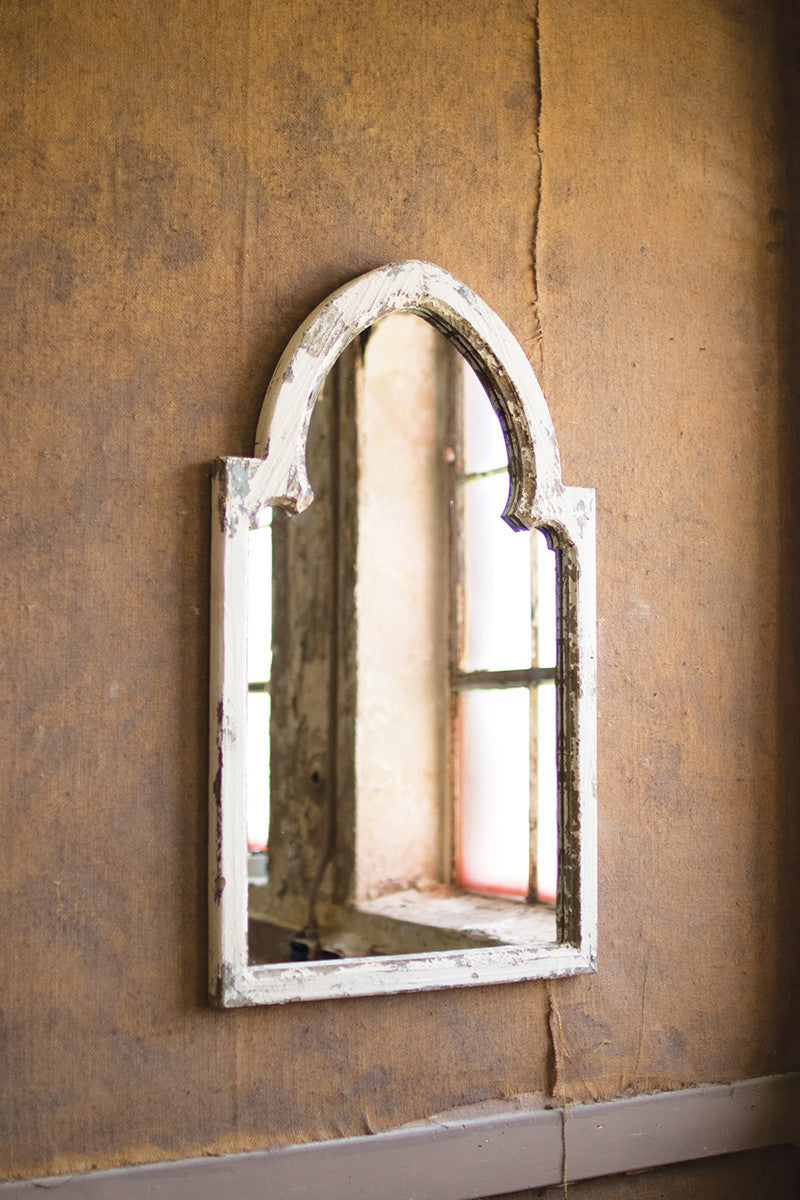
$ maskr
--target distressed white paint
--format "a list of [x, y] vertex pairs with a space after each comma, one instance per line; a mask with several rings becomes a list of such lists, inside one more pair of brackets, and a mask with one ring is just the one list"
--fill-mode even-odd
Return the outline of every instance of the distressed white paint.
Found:
[[[571, 975], [596, 968], [596, 757], [595, 524], [594, 491], [562, 485], [556, 439], [544, 397], [521, 347], [496, 315], [464, 285], [432, 264], [412, 261], [378, 268], [334, 293], [304, 323], [289, 344], [267, 389], [257, 434], [255, 459], [227, 458], [216, 463], [212, 492], [211, 834], [210, 841], [210, 988], [213, 1001], [224, 1007], [412, 991]], [[310, 417], [327, 373], [350, 341], [380, 318], [400, 311], [419, 313], [453, 342], [479, 374], [502, 423], [509, 450], [511, 486], [504, 517], [515, 528], [543, 527], [561, 552], [559, 598], [562, 659], [560, 680], [560, 745], [561, 877], [558, 906], [559, 945], [509, 946], [377, 958], [251, 966], [247, 962], [246, 795], [245, 751], [247, 678], [246, 673], [247, 532], [267, 504], [300, 512], [313, 498], [306, 472], [305, 447]]]

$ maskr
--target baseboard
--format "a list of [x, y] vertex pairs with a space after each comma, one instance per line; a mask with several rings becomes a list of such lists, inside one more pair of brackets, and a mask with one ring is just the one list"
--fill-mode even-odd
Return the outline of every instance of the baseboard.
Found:
[[538, 1107], [522, 1097], [493, 1107], [476, 1106], [387, 1133], [220, 1157], [201, 1158], [0, 1185], [0, 1200], [41, 1200], [41, 1188], [57, 1188], [58, 1200], [226, 1200], [464, 1200], [490, 1196], [768, 1146], [800, 1142], [800, 1072], [573, 1106], [567, 1109]]

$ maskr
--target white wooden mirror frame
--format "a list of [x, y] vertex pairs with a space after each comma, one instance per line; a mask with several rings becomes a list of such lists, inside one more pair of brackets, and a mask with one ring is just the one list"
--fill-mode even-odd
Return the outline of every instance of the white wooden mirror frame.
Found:
[[[314, 311], [289, 342], [267, 389], [259, 421], [254, 458], [230, 457], [216, 460], [212, 488], [210, 853], [209, 861], [210, 997], [217, 1006], [228, 1007], [423, 990], [555, 977], [595, 970], [597, 942], [595, 524], [595, 491], [562, 485], [557, 441], [544, 396], [520, 345], [498, 317], [480, 298], [442, 269], [416, 260], [377, 268], [339, 289]], [[514, 529], [543, 528], [559, 552], [558, 615], [559, 877], [556, 944], [487, 947], [464, 950], [299, 963], [248, 965], [248, 893], [246, 823], [246, 660], [247, 534], [267, 505], [300, 512], [313, 498], [306, 471], [306, 438], [313, 409], [328, 372], [349, 343], [375, 322], [397, 311], [417, 313], [452, 341], [479, 375], [502, 424], [509, 451], [511, 486], [504, 517]]]

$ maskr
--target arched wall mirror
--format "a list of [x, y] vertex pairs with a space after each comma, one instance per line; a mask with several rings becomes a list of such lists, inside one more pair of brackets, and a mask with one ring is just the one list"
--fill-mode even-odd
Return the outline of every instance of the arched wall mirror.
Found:
[[254, 459], [218, 459], [213, 481], [210, 987], [213, 1002], [228, 1007], [541, 978], [594, 970], [596, 955], [594, 492], [562, 485], [556, 439], [542, 393], [521, 348], [496, 315], [462, 284], [432, 264], [408, 262], [375, 270], [332, 295], [302, 326], [282, 357], [265, 397]]

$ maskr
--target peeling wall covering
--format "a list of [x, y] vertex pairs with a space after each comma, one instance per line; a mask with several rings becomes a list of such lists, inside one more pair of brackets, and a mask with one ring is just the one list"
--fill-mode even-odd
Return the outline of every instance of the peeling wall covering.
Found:
[[[753, 0], [677, 0], [667, 11], [636, 0], [431, 3], [142, 4], [47, 0], [2, 5], [4, 217], [0, 269], [2, 348], [4, 639], [2, 906], [7, 967], [1, 974], [0, 1174], [26, 1176], [363, 1133], [482, 1099], [552, 1088], [565, 1101], [798, 1068], [796, 918], [798, 835], [794, 445], [797, 430], [789, 353], [788, 226], [780, 30], [771, 9]], [[411, 257], [437, 262], [476, 290], [511, 328], [543, 374], [567, 481], [597, 487], [600, 639], [600, 973], [593, 978], [220, 1014], [205, 1007], [208, 504], [210, 462], [220, 454], [250, 454], [262, 391], [289, 335], [320, 299], [350, 278], [383, 262]]]

